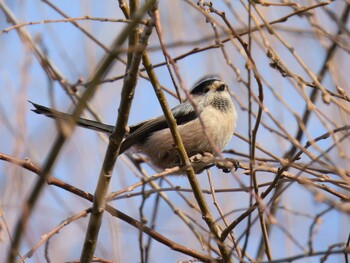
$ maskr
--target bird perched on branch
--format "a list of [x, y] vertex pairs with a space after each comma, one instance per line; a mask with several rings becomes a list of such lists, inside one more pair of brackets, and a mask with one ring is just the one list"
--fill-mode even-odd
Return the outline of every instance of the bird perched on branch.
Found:
[[[221, 152], [230, 140], [236, 127], [237, 115], [234, 105], [229, 94], [228, 87], [225, 82], [217, 78], [207, 78], [198, 82], [190, 92], [191, 100], [186, 100], [171, 110], [173, 115], [176, 120], [178, 130], [187, 153], [189, 157], [207, 154], [214, 156]], [[129, 127], [130, 129], [121, 145], [120, 154], [131, 148], [135, 150], [143, 153], [150, 159], [153, 164], [161, 169], [169, 168], [181, 165], [180, 159], [171, 134], [166, 118], [163, 115]], [[109, 134], [113, 132], [114, 126], [87, 119], [79, 118], [77, 121], [77, 125], [90, 129]], [[58, 119], [72, 119], [71, 115], [54, 110], [31, 102], [35, 108], [34, 112]], [[200, 173], [204, 169], [214, 165], [213, 163], [205, 163], [207, 164], [194, 166], [196, 173]]]

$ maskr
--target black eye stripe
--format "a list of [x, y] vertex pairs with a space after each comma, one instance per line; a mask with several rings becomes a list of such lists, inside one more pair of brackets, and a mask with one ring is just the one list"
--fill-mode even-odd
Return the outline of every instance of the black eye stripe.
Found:
[[209, 90], [209, 86], [213, 84], [216, 81], [220, 81], [217, 79], [206, 79], [200, 82], [194, 87], [190, 93], [193, 94], [200, 94], [207, 93]]

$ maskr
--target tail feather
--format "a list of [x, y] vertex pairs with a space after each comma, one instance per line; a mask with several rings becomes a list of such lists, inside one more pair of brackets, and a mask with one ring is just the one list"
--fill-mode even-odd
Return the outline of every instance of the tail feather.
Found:
[[[79, 126], [93, 130], [100, 132], [111, 134], [114, 130], [114, 126], [105, 124], [95, 121], [82, 118], [78, 118], [77, 122], [76, 122], [78, 126]], [[72, 116], [66, 113], [65, 113], [51, 109], [47, 107], [28, 101], [36, 108], [31, 110], [37, 114], [41, 114], [51, 118], [58, 119], [69, 120], [73, 117]]]

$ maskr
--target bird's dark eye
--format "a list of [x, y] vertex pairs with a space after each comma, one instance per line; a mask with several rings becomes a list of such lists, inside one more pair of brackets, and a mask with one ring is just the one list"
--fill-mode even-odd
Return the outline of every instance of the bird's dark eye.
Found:
[[226, 90], [226, 86], [227, 85], [223, 84], [216, 90], [218, 91], [222, 91]]
[[209, 90], [209, 88], [207, 87], [203, 89], [203, 93], [207, 93]]

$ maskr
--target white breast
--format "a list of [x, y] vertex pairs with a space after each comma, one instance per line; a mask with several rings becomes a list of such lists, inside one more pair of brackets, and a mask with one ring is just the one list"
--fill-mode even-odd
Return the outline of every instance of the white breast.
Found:
[[[232, 109], [228, 111], [223, 112], [211, 107], [205, 108], [200, 115], [206, 130], [206, 134], [203, 131], [203, 127], [198, 119], [189, 122], [183, 125], [178, 126], [178, 130], [180, 134], [188, 155], [190, 157], [198, 153], [209, 152], [215, 155], [215, 152], [208, 139], [207, 134], [219, 150], [222, 151], [232, 137], [236, 124], [237, 117], [235, 109], [232, 103]], [[180, 164], [180, 162], [177, 151], [174, 146], [174, 144], [170, 129], [163, 129], [152, 134], [143, 145], [140, 145], [140, 150], [149, 157], [153, 164], [163, 169], [173, 167]]]

